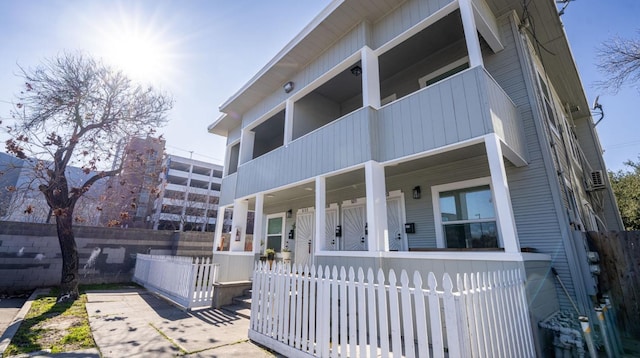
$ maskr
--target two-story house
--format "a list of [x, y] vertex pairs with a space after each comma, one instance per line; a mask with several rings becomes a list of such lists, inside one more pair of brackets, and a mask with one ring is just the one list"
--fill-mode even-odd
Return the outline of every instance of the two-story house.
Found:
[[[227, 137], [227, 150], [218, 215], [233, 209], [229, 251], [214, 251], [214, 259], [221, 264], [220, 281], [249, 281], [256, 256], [268, 249], [291, 249], [294, 263], [458, 273], [518, 268], [526, 273], [529, 310], [535, 324], [558, 309], [572, 310], [574, 301], [582, 314], [588, 314], [595, 291], [583, 231], [623, 229], [610, 186], [590, 110], [554, 1], [478, 0], [335, 0], [244, 86], [219, 107], [223, 115], [209, 127], [209, 132]], [[248, 212], [254, 212], [253, 245], [245, 245]], [[216, 240], [223, 236], [219, 225]], [[552, 266], [559, 278], [549, 273]]]

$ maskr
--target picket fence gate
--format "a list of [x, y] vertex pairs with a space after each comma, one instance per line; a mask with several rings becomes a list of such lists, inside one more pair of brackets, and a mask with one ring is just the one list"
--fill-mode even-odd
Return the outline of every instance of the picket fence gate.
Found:
[[390, 269], [387, 282], [381, 268], [375, 277], [370, 267], [365, 274], [361, 267], [357, 270], [333, 267], [300, 267], [278, 264], [272, 268], [262, 262], [255, 267], [253, 279], [252, 306], [249, 338], [287, 356], [296, 357], [535, 357], [535, 352], [521, 271], [515, 270], [457, 275], [455, 284], [447, 273], [443, 275], [441, 290], [433, 273], [428, 273], [427, 288], [423, 288], [421, 273], [414, 272], [411, 288], [408, 274], [403, 269], [398, 283], [395, 272]]
[[217, 280], [218, 264], [213, 264], [210, 257], [197, 258], [177, 256], [137, 254], [133, 281], [187, 309], [198, 307], [212, 306], [213, 284]]

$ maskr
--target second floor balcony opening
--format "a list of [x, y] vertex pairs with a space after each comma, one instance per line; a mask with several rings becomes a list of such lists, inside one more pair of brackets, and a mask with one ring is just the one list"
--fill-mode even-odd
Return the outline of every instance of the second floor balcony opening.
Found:
[[456, 10], [379, 56], [380, 93], [382, 106], [455, 74], [469, 67], [469, 63], [462, 23], [459, 10]]
[[239, 162], [240, 144], [241, 143], [236, 143], [230, 147], [228, 157], [229, 155], [227, 174], [228, 175], [232, 174], [237, 172]]
[[362, 64], [358, 61], [296, 102], [294, 107], [292, 140], [294, 140], [307, 134], [337, 119], [362, 107], [363, 103], [362, 94]]
[[256, 158], [265, 154], [283, 145], [284, 141], [285, 114], [285, 110], [282, 110], [255, 127], [251, 130], [254, 134], [253, 139], [253, 147], [252, 158]]

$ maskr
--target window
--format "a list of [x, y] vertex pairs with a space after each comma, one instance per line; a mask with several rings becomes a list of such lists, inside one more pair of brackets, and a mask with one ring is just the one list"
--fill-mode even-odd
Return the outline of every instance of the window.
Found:
[[436, 218], [436, 234], [439, 244], [447, 248], [498, 248], [499, 244], [497, 224], [491, 189], [489, 185], [489, 178], [484, 178], [432, 187], [434, 206]]
[[544, 105], [547, 116], [547, 118], [550, 123], [552, 128], [557, 135], [558, 133], [558, 125], [554, 109], [553, 103], [549, 89], [541, 74], [538, 72], [538, 78], [541, 89], [543, 96]]
[[268, 216], [267, 219], [267, 236], [266, 249], [273, 249], [277, 252], [281, 252], [283, 239], [284, 225], [284, 214], [276, 214], [278, 215]]
[[455, 74], [469, 68], [469, 64], [468, 55], [441, 68], [418, 79], [419, 84], [420, 88], [423, 88]]

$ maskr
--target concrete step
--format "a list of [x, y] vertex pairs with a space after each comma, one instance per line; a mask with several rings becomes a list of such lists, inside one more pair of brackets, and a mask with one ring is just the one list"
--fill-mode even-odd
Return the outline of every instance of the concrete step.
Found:
[[251, 311], [250, 309], [243, 306], [237, 305], [227, 305], [229, 306], [224, 306], [220, 308], [230, 314], [239, 316], [248, 319], [250, 319]]
[[237, 297], [233, 298], [233, 304], [235, 305], [244, 307], [248, 309], [251, 309], [251, 296], [240, 296], [242, 297]]

